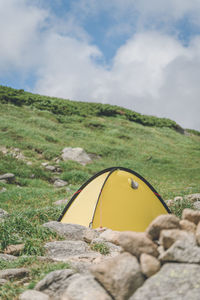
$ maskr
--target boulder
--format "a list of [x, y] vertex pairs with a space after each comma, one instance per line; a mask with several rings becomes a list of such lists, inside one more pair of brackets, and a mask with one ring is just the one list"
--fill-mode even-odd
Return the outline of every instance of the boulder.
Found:
[[6, 254], [4, 254], [0, 253], [0, 260], [8, 261], [12, 261], [17, 259], [17, 257], [12, 255]]
[[19, 296], [19, 300], [50, 300], [49, 296], [45, 294], [38, 291], [32, 290], [28, 290], [24, 292]]
[[67, 185], [69, 183], [65, 181], [60, 179], [56, 179], [54, 182], [54, 186], [57, 187], [63, 187]]
[[75, 148], [67, 147], [62, 150], [62, 154], [61, 156], [64, 161], [72, 160], [77, 162], [83, 165], [85, 165], [92, 162], [92, 161], [89, 155], [81, 148]]
[[82, 275], [77, 278], [71, 282], [71, 283], [68, 287], [63, 295], [62, 294], [61, 300], [112, 300], [112, 299], [98, 282], [90, 275]]
[[200, 210], [200, 201], [197, 201], [193, 203], [193, 208], [196, 210]]
[[8, 212], [7, 212], [4, 210], [0, 208], [0, 219], [3, 218], [8, 217], [9, 216]]
[[108, 242], [110, 242], [116, 244], [118, 243], [118, 238], [120, 234], [120, 232], [118, 231], [114, 231], [110, 229], [107, 229], [101, 233], [99, 237], [99, 238], [104, 240]]
[[97, 230], [89, 228], [87, 228], [84, 233], [83, 240], [87, 242], [87, 243], [91, 243], [92, 240], [98, 238], [100, 234]]
[[194, 193], [196, 194], [192, 194], [185, 196], [186, 199], [192, 202], [199, 201], [200, 201], [200, 193]]
[[52, 272], [48, 274], [39, 282], [37, 284], [35, 287], [35, 290], [39, 291], [48, 295], [52, 299], [56, 299], [54, 300], [60, 299], [61, 296], [72, 281], [78, 277], [80, 277], [80, 275], [75, 273], [73, 270], [69, 269], [66, 269], [62, 270], [57, 270]]
[[161, 215], [155, 218], [151, 223], [146, 230], [146, 232], [152, 239], [153, 240], [159, 239], [160, 231], [164, 229], [180, 229], [179, 220], [175, 215], [169, 214], [165, 214], [167, 215]]
[[159, 271], [161, 266], [160, 261], [156, 258], [152, 256], [145, 253], [142, 253], [140, 257], [140, 261], [142, 273], [147, 277], [150, 277]]
[[66, 198], [65, 199], [61, 199], [54, 202], [53, 204], [56, 205], [60, 206], [61, 205], [66, 205], [67, 204], [69, 200]]
[[174, 198], [174, 202], [182, 202], [183, 201], [183, 197], [179, 196], [177, 196]]
[[142, 253], [146, 253], [153, 256], [157, 257], [159, 254], [157, 249], [157, 245], [150, 239], [148, 238], [147, 234], [142, 232], [124, 231], [125, 232], [121, 232], [116, 243], [120, 246], [126, 251], [134, 255], [139, 258]]
[[200, 266], [193, 264], [187, 264], [167, 263], [162, 267], [160, 271], [153, 276], [146, 280], [143, 286], [138, 289], [128, 300], [143, 300], [141, 299], [150, 300], [154, 299], [159, 300], [189, 300], [199, 300], [200, 290]]
[[6, 180], [6, 182], [11, 183], [13, 183], [15, 179], [15, 175], [11, 173], [5, 173], [7, 174], [0, 175], [0, 180]]
[[84, 226], [76, 224], [64, 223], [63, 223], [55, 221], [51, 221], [47, 223], [42, 224], [44, 225], [42, 226], [49, 228], [50, 230], [55, 232], [61, 236], [67, 239], [72, 240], [83, 240], [85, 232], [88, 229]]
[[124, 253], [117, 256], [118, 257], [111, 258], [99, 264], [94, 265], [90, 268], [91, 272], [95, 277], [108, 292], [112, 295], [115, 300], [121, 300], [128, 299], [136, 289], [142, 285], [144, 281], [144, 278], [141, 272], [140, 265], [135, 257], [128, 253]]
[[200, 246], [200, 221], [197, 226], [196, 233], [196, 237], [197, 245]]
[[194, 223], [187, 220], [180, 220], [179, 225], [180, 223], [180, 229], [183, 230], [194, 233], [196, 232], [196, 225]]
[[171, 262], [190, 263], [194, 263], [199, 264], [200, 262], [200, 247], [189, 244], [187, 240], [177, 240], [169, 249], [159, 256], [159, 260], [162, 262]]
[[8, 269], [0, 270], [0, 279], [20, 279], [25, 277], [29, 275], [30, 271], [28, 269], [24, 268], [18, 268], [14, 269]]
[[88, 252], [93, 252], [89, 249], [91, 248], [85, 242], [81, 241], [56, 241], [52, 242], [46, 243], [45, 248], [47, 252], [47, 256], [57, 261], [64, 261], [64, 262], [68, 261], [69, 257], [75, 256], [78, 255], [85, 254]]
[[191, 222], [192, 222], [197, 225], [200, 221], [200, 211], [196, 211], [188, 208], [185, 208], [183, 211], [182, 215], [182, 219], [187, 220]]
[[186, 241], [190, 244], [192, 245], [196, 245], [196, 241], [195, 236], [193, 233], [177, 229], [173, 229], [169, 230], [162, 230], [160, 234], [159, 243], [163, 246], [165, 250], [171, 247], [172, 244], [178, 240], [182, 240]]
[[5, 254], [15, 255], [19, 255], [20, 253], [24, 248], [25, 244], [18, 244], [16, 245], [11, 245], [7, 246], [5, 250], [4, 251]]

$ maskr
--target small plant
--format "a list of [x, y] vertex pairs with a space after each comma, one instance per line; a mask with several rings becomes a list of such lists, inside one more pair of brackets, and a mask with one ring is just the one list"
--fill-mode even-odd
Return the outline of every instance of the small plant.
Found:
[[193, 204], [191, 203], [192, 202], [186, 199], [184, 199], [182, 200], [176, 201], [170, 208], [171, 212], [177, 216], [180, 217], [182, 216], [182, 213], [185, 208], [191, 208], [191, 209], [193, 208]]
[[92, 250], [95, 251], [99, 252], [103, 255], [108, 255], [110, 252], [109, 248], [106, 244], [102, 243], [94, 243], [96, 244], [92, 244], [91, 247]]

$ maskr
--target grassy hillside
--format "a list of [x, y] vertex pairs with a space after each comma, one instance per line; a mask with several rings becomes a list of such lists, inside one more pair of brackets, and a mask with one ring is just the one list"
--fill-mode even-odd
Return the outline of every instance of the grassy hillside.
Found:
[[[50, 220], [57, 220], [63, 208], [52, 205], [57, 199], [70, 198], [83, 182], [100, 170], [113, 166], [121, 166], [130, 168], [142, 175], [151, 183], [164, 199], [169, 199], [175, 196], [200, 192], [200, 137], [198, 132], [188, 135], [179, 134], [180, 128], [175, 122], [165, 119], [159, 119], [154, 117], [144, 116], [121, 108], [108, 105], [81, 103], [30, 94], [23, 91], [0, 87], [0, 149], [7, 149], [7, 154], [0, 153], [0, 174], [9, 173], [15, 174], [15, 183], [9, 184], [0, 182], [0, 190], [6, 187], [6, 191], [0, 193], [0, 208], [9, 212], [10, 216], [5, 222], [0, 223], [0, 250], [3, 251], [10, 244], [25, 243], [25, 247], [21, 254], [26, 254], [29, 258], [20, 258], [16, 263], [8, 263], [0, 260], [0, 268], [29, 265], [32, 271], [30, 286], [34, 286], [34, 282], [52, 269], [66, 267], [65, 263], [57, 265], [48, 263], [41, 269], [40, 264], [31, 256], [44, 254], [43, 244], [47, 241], [57, 238], [54, 234], [39, 225]], [[60, 157], [63, 147], [81, 147], [94, 156], [92, 163], [84, 166], [72, 161], [55, 163], [55, 158]], [[12, 293], [20, 292], [24, 287], [18, 285], [11, 284], [0, 288], [1, 299], [12, 299]], [[54, 174], [43, 167], [40, 163], [47, 162], [51, 165], [58, 165], [61, 170], [60, 174]], [[68, 182], [68, 187], [55, 188], [52, 183], [55, 176]], [[19, 148], [25, 159], [18, 159], [12, 155], [14, 148]]]

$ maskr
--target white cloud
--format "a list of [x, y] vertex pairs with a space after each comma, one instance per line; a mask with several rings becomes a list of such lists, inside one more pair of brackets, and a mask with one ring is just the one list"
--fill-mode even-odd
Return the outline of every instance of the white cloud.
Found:
[[[200, 129], [199, 115], [200, 107], [199, 95], [200, 91], [198, 80], [200, 76], [200, 38], [192, 38], [189, 44], [186, 48], [176, 38], [160, 32], [143, 30], [133, 36], [123, 45], [117, 51], [111, 66], [98, 64], [96, 59], [103, 58], [103, 54], [95, 45], [91, 45], [88, 35], [72, 15], [67, 15], [65, 20], [57, 22], [56, 17], [51, 15], [49, 11], [32, 6], [25, 0], [1, 0], [0, 5], [0, 32], [2, 48], [0, 46], [0, 75], [18, 70], [18, 74], [25, 72], [31, 73], [34, 69], [36, 76], [36, 84], [33, 91], [43, 94], [83, 101], [95, 101], [114, 104], [127, 107], [139, 112], [172, 118], [184, 127]], [[175, 15], [180, 16], [198, 6], [195, 0], [196, 6], [189, 7], [186, 1], [182, 0], [183, 8], [179, 9], [180, 3], [176, 1], [177, 9]], [[124, 2], [124, 8], [134, 4], [142, 11], [145, 0], [136, 1], [128, 0]], [[122, 1], [110, 1], [110, 7], [115, 4], [121, 6]], [[158, 0], [153, 0], [157, 6], [158, 11], [162, 10]], [[165, 3], [171, 4], [170, 9], [175, 1], [171, 0]], [[152, 8], [148, 4], [145, 8], [146, 12]], [[95, 4], [92, 10], [95, 14]], [[82, 4], [89, 2], [82, 0]]]

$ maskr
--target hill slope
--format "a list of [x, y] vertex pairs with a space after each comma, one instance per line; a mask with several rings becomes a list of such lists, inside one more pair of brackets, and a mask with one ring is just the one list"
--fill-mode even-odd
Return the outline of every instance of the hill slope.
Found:
[[[25, 248], [21, 254], [35, 255], [44, 253], [43, 242], [54, 239], [55, 235], [40, 226], [44, 222], [57, 219], [63, 207], [57, 207], [52, 203], [59, 199], [69, 198], [79, 187], [86, 180], [100, 170], [113, 166], [121, 166], [130, 168], [139, 173], [151, 183], [165, 200], [175, 196], [200, 192], [200, 138], [198, 134], [183, 135], [176, 130], [180, 128], [174, 121], [145, 116], [117, 107], [107, 105], [72, 102], [58, 99], [35, 95], [7, 88], [1, 87], [0, 92], [0, 174], [11, 173], [15, 174], [15, 181], [10, 184], [0, 181], [0, 192], [3, 188], [7, 190], [0, 193], [0, 208], [9, 212], [10, 216], [5, 222], [0, 223], [0, 229], [1, 251], [9, 244], [25, 243]], [[64, 162], [61, 160], [57, 163], [55, 159], [60, 157], [63, 147], [81, 147], [94, 158], [92, 163], [85, 166], [73, 161]], [[68, 185], [62, 188], [55, 188], [53, 184], [55, 177], [66, 180]], [[56, 174], [46, 169], [41, 164], [46, 162], [60, 169], [60, 173]], [[23, 266], [27, 264], [32, 265], [36, 263], [29, 259], [21, 261], [17, 264]], [[0, 268], [7, 268], [8, 264], [0, 262]], [[37, 265], [38, 271], [37, 276], [41, 276], [41, 267]], [[4, 289], [6, 296], [1, 299], [12, 299]], [[47, 266], [47, 270], [52, 270], [56, 266]], [[13, 286], [9, 286], [11, 294]], [[135, 123], [133, 116], [138, 118]], [[148, 126], [144, 126], [145, 121]]]

